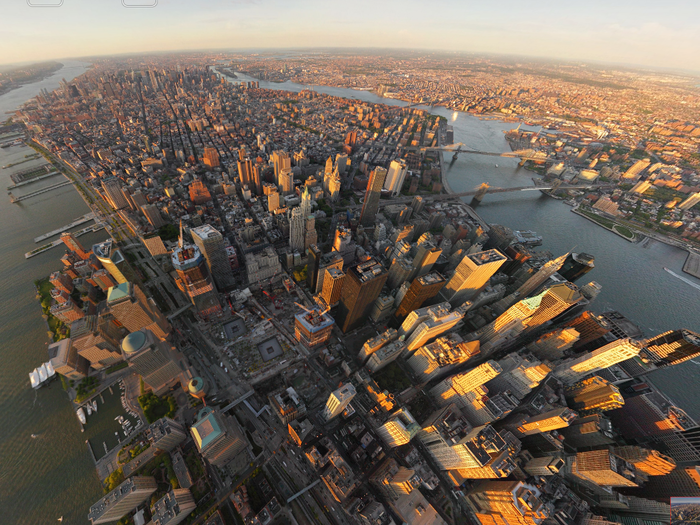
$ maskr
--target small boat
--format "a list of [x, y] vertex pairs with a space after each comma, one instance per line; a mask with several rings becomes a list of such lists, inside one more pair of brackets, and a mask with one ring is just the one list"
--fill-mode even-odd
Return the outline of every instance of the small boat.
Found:
[[31, 434], [31, 438], [34, 439], [38, 438], [38, 435], [36, 434]]
[[92, 403], [93, 411], [96, 412], [97, 412], [97, 401], [95, 400], [94, 399]]
[[57, 521], [62, 522], [63, 520], [63, 516], [59, 517]]
[[497, 168], [500, 166], [497, 164], [495, 164], [495, 167]]
[[85, 413], [82, 407], [81, 407], [77, 409], [76, 413], [78, 418], [82, 424], [86, 424], [86, 418]]
[[87, 410], [87, 415], [90, 416], [92, 415], [92, 408], [90, 403], [88, 403], [86, 404]]

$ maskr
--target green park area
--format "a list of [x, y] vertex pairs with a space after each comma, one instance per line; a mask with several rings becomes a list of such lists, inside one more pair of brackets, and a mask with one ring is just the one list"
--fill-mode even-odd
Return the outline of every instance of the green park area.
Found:
[[138, 397], [138, 401], [149, 424], [163, 417], [173, 418], [177, 410], [177, 405], [173, 396], [161, 397], [156, 396], [153, 392], [148, 392]]

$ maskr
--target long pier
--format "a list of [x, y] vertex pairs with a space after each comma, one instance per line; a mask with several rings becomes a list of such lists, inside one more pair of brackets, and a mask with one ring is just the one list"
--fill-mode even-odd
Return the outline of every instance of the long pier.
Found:
[[[43, 246], [29, 252], [25, 253], [25, 259], [28, 259], [40, 254], [64, 243], [61, 239], [57, 239]], [[79, 231], [73, 232], [73, 236], [78, 237], [85, 234], [91, 232], [95, 232], [105, 228], [104, 224], [98, 223], [92, 226], [89, 226]]]
[[696, 278], [700, 278], [700, 254], [694, 251], [689, 251], [686, 261], [682, 269], [686, 273]]
[[26, 185], [60, 174], [58, 171], [54, 171], [45, 175], [25, 180], [7, 187], [7, 190], [11, 190]]
[[39, 195], [67, 185], [73, 184], [72, 181], [65, 181], [60, 183], [59, 183], [40, 190], [35, 191], [25, 195], [17, 197], [10, 194], [12, 203], [16, 203]]
[[91, 212], [76, 219], [72, 222], [60, 228], [34, 238], [34, 242], [37, 243], [64, 232], [72, 228], [95, 219], [95, 212]]

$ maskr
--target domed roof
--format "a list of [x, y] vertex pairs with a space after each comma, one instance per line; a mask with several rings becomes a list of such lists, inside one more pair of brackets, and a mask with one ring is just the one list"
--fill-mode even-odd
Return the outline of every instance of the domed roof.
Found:
[[200, 377], [195, 377], [188, 383], [188, 389], [191, 394], [197, 394], [203, 391], [205, 387], [204, 380]]
[[137, 352], [143, 348], [146, 342], [146, 336], [145, 332], [141, 331], [137, 331], [130, 334], [123, 339], [121, 346], [123, 351], [127, 354], [131, 354]]

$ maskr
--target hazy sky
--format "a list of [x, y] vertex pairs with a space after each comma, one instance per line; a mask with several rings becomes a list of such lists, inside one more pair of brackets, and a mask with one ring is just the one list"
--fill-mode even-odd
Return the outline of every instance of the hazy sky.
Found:
[[31, 7], [22, 0], [3, 0], [0, 15], [0, 63], [8, 63], [103, 54], [214, 48], [238, 49], [272, 47], [381, 47], [437, 49], [471, 52], [486, 52], [679, 68], [700, 71], [700, 0], [588, 0], [582, 3], [563, 0], [345, 0], [159, 0], [155, 8], [129, 9], [121, 5], [152, 2], [156, 0], [26, 0], [32, 4], [64, 3], [61, 7]]

